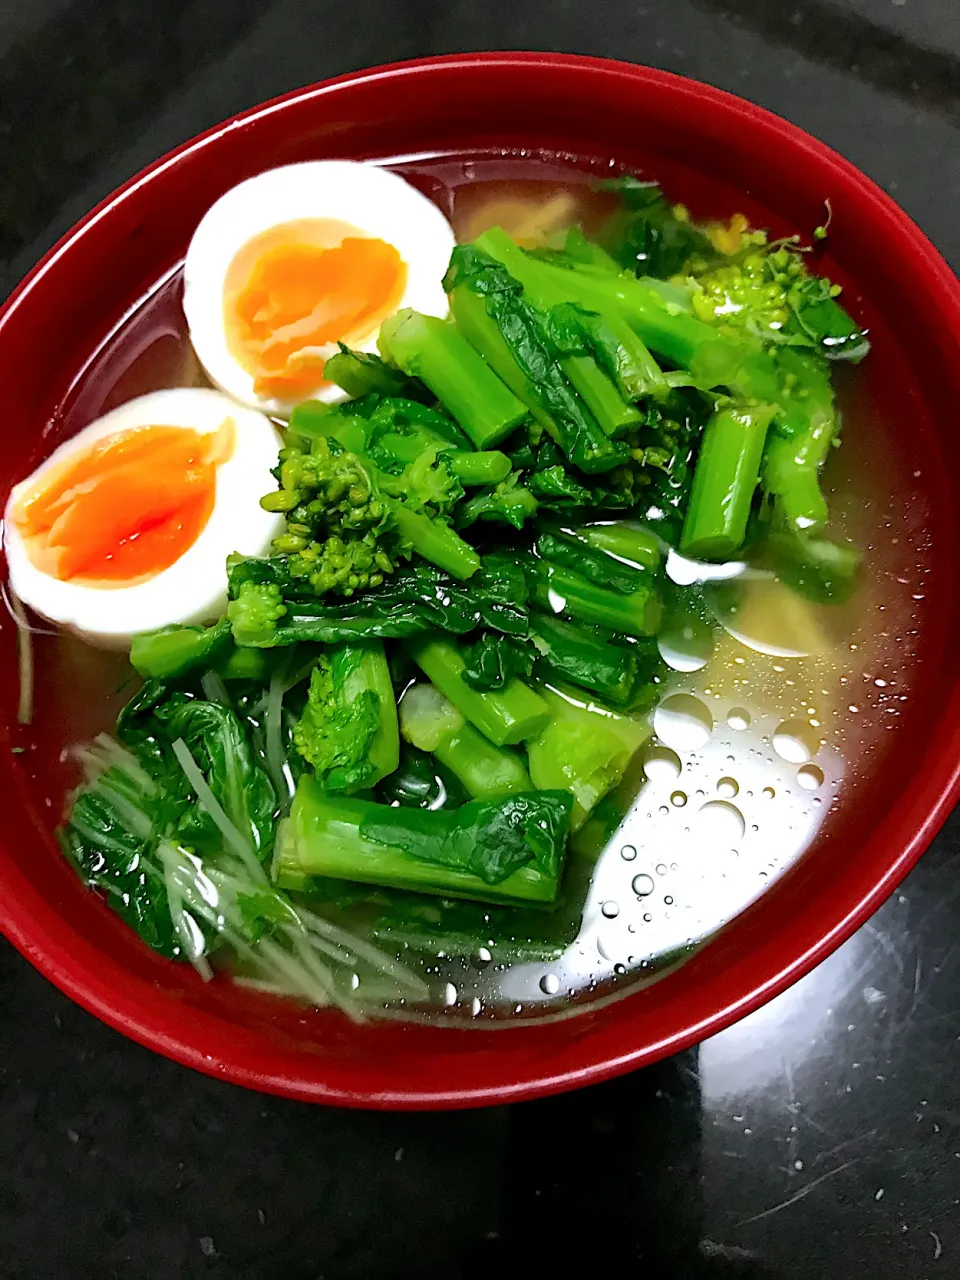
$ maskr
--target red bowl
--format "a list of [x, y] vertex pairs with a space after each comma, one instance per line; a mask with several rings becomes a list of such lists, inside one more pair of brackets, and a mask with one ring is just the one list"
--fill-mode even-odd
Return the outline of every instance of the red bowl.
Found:
[[778, 231], [813, 227], [829, 196], [835, 215], [825, 270], [848, 285], [850, 304], [873, 327], [873, 388], [903, 427], [902, 467], [922, 459], [921, 479], [905, 469], [899, 484], [909, 487], [929, 535], [925, 614], [917, 641], [917, 685], [880, 764], [838, 810], [807, 854], [683, 967], [616, 1004], [562, 1022], [497, 1030], [458, 1030], [388, 1023], [356, 1027], [334, 1012], [297, 1011], [222, 983], [203, 985], [193, 972], [149, 953], [74, 876], [49, 835], [62, 802], [39, 749], [14, 756], [17, 667], [13, 627], [0, 631], [0, 771], [5, 819], [0, 852], [0, 928], [31, 962], [72, 998], [116, 1028], [184, 1064], [247, 1086], [306, 1100], [380, 1108], [454, 1107], [514, 1101], [598, 1081], [682, 1049], [749, 1013], [805, 974], [867, 919], [913, 865], [948, 813], [960, 789], [960, 618], [954, 589], [960, 485], [960, 289], [951, 271], [913, 223], [885, 194], [841, 157], [790, 124], [736, 97], [662, 72], [594, 59], [543, 54], [479, 54], [427, 60], [352, 74], [257, 107], [181, 147], [134, 178], [78, 224], [31, 273], [0, 312], [7, 436], [0, 468], [2, 491], [27, 471], [86, 361], [131, 305], [180, 260], [200, 215], [227, 188], [267, 167], [314, 157], [371, 157], [495, 146], [532, 147], [599, 156], [660, 176], [677, 197], [727, 213], [744, 206]]

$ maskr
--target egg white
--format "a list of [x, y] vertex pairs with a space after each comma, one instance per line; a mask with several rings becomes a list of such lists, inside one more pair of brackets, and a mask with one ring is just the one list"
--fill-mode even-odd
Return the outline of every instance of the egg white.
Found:
[[[185, 262], [183, 306], [195, 352], [211, 381], [242, 402], [284, 418], [304, 396], [289, 401], [257, 396], [253, 376], [231, 355], [224, 326], [224, 283], [233, 258], [250, 240], [277, 225], [306, 218], [335, 219], [352, 225], [369, 237], [382, 239], [397, 250], [407, 267], [407, 284], [396, 309], [409, 308], [445, 319], [450, 309], [441, 283], [456, 241], [450, 223], [434, 204], [397, 174], [369, 163], [333, 160], [306, 162], [268, 170], [227, 191], [204, 215], [191, 241]], [[321, 387], [311, 397], [331, 402], [346, 398], [340, 387]], [[356, 349], [375, 352], [379, 325], [364, 339], [351, 341]]]
[[[5, 512], [3, 538], [11, 586], [19, 597], [40, 615], [74, 631], [96, 646], [123, 649], [134, 635], [170, 624], [208, 622], [221, 615], [226, 603], [226, 558], [234, 551], [250, 557], [265, 554], [282, 527], [282, 517], [262, 510], [258, 500], [276, 486], [270, 470], [276, 466], [279, 446], [277, 430], [267, 418], [214, 390], [181, 388], [152, 393], [133, 400], [106, 414], [59, 447], [31, 476], [12, 489]], [[30, 559], [24, 542], [11, 519], [13, 507], [23, 493], [36, 487], [47, 470], [105, 437], [146, 425], [181, 427], [204, 433], [215, 432], [227, 417], [235, 423], [234, 446], [230, 458], [217, 467], [215, 501], [209, 520], [191, 547], [170, 567], [135, 585], [106, 587], [60, 580], [38, 569]]]

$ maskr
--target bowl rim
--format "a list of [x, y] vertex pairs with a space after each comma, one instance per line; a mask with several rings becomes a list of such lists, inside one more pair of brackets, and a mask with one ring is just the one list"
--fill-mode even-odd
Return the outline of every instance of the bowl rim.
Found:
[[[172, 1018], [167, 995], [149, 1004], [96, 974], [57, 934], [53, 915], [46, 922], [11, 894], [0, 899], [0, 931], [42, 974], [79, 1005], [128, 1037], [188, 1067], [257, 1090], [306, 1101], [379, 1109], [431, 1109], [502, 1104], [596, 1083], [682, 1050], [718, 1032], [762, 1006], [813, 969], [856, 931], [893, 891], [923, 853], [960, 796], [960, 725], [956, 726], [941, 764], [924, 788], [925, 813], [920, 821], [904, 819], [888, 847], [896, 852], [869, 891], [836, 911], [817, 939], [800, 954], [757, 970], [755, 977], [731, 991], [724, 1005], [695, 1020], [689, 1018], [662, 1037], [612, 1056], [582, 1053], [579, 1063], [547, 1075], [534, 1057], [508, 1081], [490, 1079], [471, 1088], [330, 1086], [304, 1071], [298, 1075], [270, 1061], [270, 1052], [251, 1050], [239, 1056], [211, 1056], [203, 1018]], [[909, 216], [865, 174], [831, 148], [777, 114], [723, 90], [677, 74], [628, 62], [571, 54], [524, 51], [488, 51], [406, 60], [352, 72], [288, 92], [244, 111], [191, 138], [135, 174], [75, 223], [25, 276], [0, 307], [0, 342], [23, 300], [93, 224], [185, 156], [214, 145], [221, 136], [297, 103], [318, 99], [343, 85], [393, 80], [485, 64], [520, 70], [534, 66], [584, 74], [626, 78], [666, 89], [705, 108], [716, 107], [739, 118], [744, 126], [812, 157], [870, 204], [877, 218], [892, 225], [906, 252], [923, 266], [926, 289], [934, 295], [952, 337], [960, 347], [960, 284], [948, 264]], [[519, 1035], [523, 1024], [495, 1033]]]

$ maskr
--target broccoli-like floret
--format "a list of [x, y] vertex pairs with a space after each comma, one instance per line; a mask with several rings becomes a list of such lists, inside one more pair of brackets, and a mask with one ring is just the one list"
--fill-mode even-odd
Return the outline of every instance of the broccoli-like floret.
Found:
[[368, 534], [347, 540], [334, 534], [321, 541], [312, 541], [300, 551], [290, 556], [287, 564], [291, 577], [308, 580], [316, 595], [335, 593], [349, 597], [359, 590], [382, 585], [385, 575], [393, 572], [395, 564], [378, 545], [375, 535]]
[[236, 598], [228, 604], [227, 615], [231, 623], [235, 642], [239, 645], [258, 647], [269, 647], [273, 640], [278, 622], [287, 612], [279, 586], [273, 583], [244, 582], [240, 587]]
[[339, 446], [335, 440], [322, 436], [314, 440], [309, 452], [296, 448], [283, 449], [277, 473], [281, 488], [260, 500], [266, 510], [285, 512], [287, 529], [273, 542], [275, 552], [291, 557], [292, 575], [308, 580], [317, 595], [333, 592], [349, 596], [361, 588], [381, 585], [384, 575], [392, 573], [399, 558], [418, 554], [458, 578], [468, 578], [479, 565], [479, 557], [451, 528], [446, 517], [464, 490], [433, 448], [406, 467], [400, 475], [387, 474], [366, 458]]
[[866, 334], [837, 303], [842, 289], [828, 279], [810, 273], [803, 252], [795, 241], [757, 244], [758, 239], [765, 241], [765, 233], [753, 232], [748, 247], [734, 257], [721, 261], [695, 256], [685, 267], [685, 282], [692, 290], [692, 307], [697, 318], [719, 326], [733, 335], [748, 333], [772, 343], [816, 349], [824, 358], [860, 361], [869, 348]]
[[789, 289], [803, 268], [796, 255], [783, 255], [789, 259], [779, 270], [773, 262], [773, 255], [754, 250], [735, 262], [722, 262], [695, 274], [696, 262], [689, 278], [696, 284], [692, 299], [694, 312], [700, 319], [717, 323], [732, 329], [746, 329], [766, 337], [774, 337], [783, 330], [791, 315], [787, 297]]

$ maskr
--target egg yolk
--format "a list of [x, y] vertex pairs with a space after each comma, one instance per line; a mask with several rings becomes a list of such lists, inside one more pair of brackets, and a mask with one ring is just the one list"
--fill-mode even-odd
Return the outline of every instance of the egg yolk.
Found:
[[94, 582], [107, 586], [128, 586], [150, 578], [170, 567], [194, 544], [210, 518], [216, 500], [216, 470], [233, 452], [234, 422], [227, 418], [216, 431], [205, 433], [175, 426], [149, 425], [108, 436], [42, 472], [36, 482], [16, 500], [11, 516], [35, 568], [60, 580]]
[[275, 226], [248, 241], [232, 261], [224, 284], [224, 318], [228, 347], [236, 360], [253, 376], [255, 394], [285, 400], [302, 399], [324, 383], [323, 370], [327, 358], [336, 352], [338, 341], [350, 345], [368, 337], [398, 307], [406, 287], [407, 268], [396, 248], [380, 239], [370, 238], [349, 224], [334, 219], [302, 219]]

